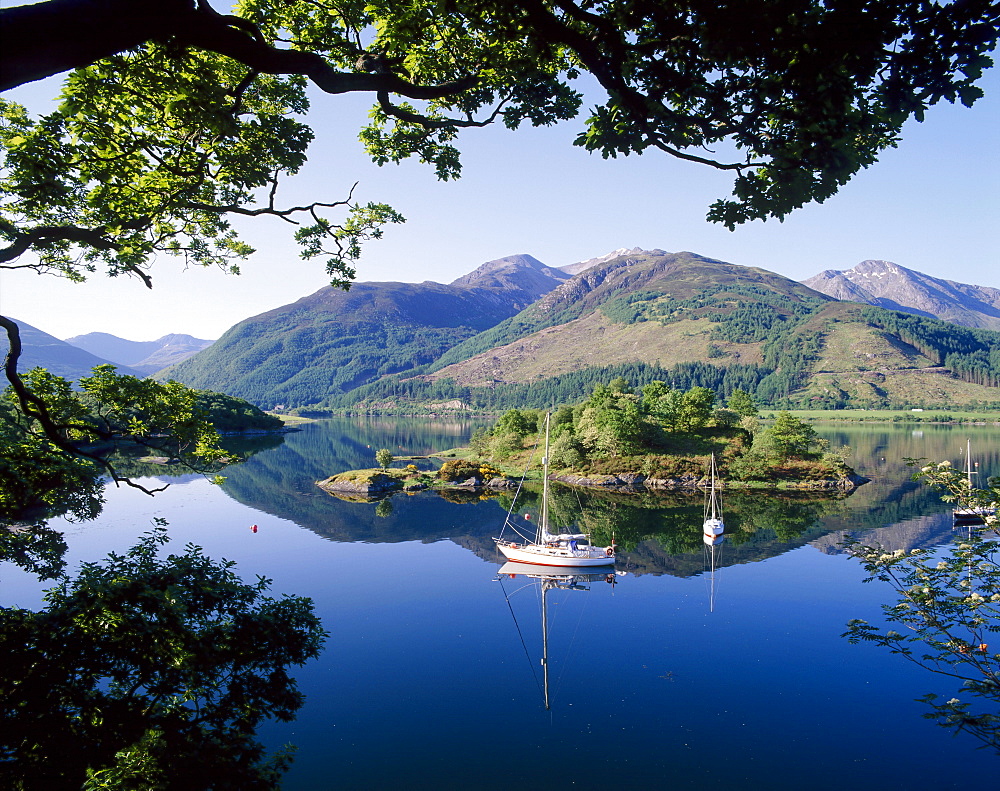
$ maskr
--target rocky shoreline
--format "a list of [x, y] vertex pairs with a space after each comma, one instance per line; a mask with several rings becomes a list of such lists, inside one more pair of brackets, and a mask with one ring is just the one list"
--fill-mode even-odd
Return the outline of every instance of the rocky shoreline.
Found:
[[421, 482], [408, 483], [383, 473], [377, 473], [363, 480], [351, 479], [336, 475], [315, 483], [326, 492], [364, 497], [377, 497], [399, 491], [414, 492], [428, 489], [441, 490], [452, 489], [470, 491], [479, 489], [496, 490], [504, 490], [516, 488], [517, 482], [507, 478], [495, 478], [485, 482], [474, 478], [459, 482], [436, 482], [432, 485]]
[[[329, 493], [366, 498], [375, 498], [396, 492], [414, 492], [432, 488], [436, 490], [507, 490], [516, 488], [517, 482], [509, 478], [494, 478], [487, 481], [472, 477], [464, 481], [449, 482], [439, 481], [429, 484], [422, 482], [408, 482], [384, 473], [376, 473], [359, 479], [352, 473], [341, 473], [315, 483]], [[645, 491], [680, 490], [704, 488], [707, 484], [702, 476], [691, 474], [669, 479], [650, 478], [640, 473], [621, 473], [585, 476], [569, 474], [551, 475], [550, 480], [575, 487], [590, 488], [627, 493], [641, 493]], [[870, 480], [854, 473], [843, 478], [806, 481], [744, 482], [722, 483], [723, 489], [757, 489], [761, 490], [780, 489], [786, 490], [851, 492]]]
[[[669, 479], [660, 479], [648, 477], [641, 473], [620, 473], [583, 476], [570, 474], [554, 475], [549, 479], [573, 486], [580, 487], [599, 488], [612, 491], [635, 492], [654, 490], [676, 490], [704, 488], [709, 484], [703, 476], [689, 474]], [[731, 481], [718, 483], [721, 489], [791, 489], [809, 491], [825, 491], [833, 490], [849, 492], [871, 480], [853, 473], [845, 478], [796, 481], [750, 482]]]

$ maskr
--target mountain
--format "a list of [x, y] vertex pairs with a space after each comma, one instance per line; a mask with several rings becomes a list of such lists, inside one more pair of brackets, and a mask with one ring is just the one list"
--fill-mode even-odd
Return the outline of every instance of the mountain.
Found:
[[141, 342], [128, 340], [104, 332], [95, 332], [68, 338], [65, 342], [119, 365], [128, 366], [147, 375], [182, 361], [211, 345], [214, 341], [198, 339], [186, 334], [168, 334], [154, 341]]
[[327, 287], [292, 304], [252, 317], [232, 327], [214, 345], [160, 374], [192, 386], [223, 391], [265, 407], [310, 405], [381, 377], [430, 363], [451, 347], [513, 315], [568, 278], [566, 274], [527, 255], [516, 255], [485, 263], [472, 272], [447, 285], [426, 281], [422, 283], [374, 282], [354, 283], [348, 292]]
[[327, 400], [326, 406], [356, 411], [392, 409], [399, 402], [456, 400], [478, 409], [500, 409], [512, 406], [543, 407], [580, 400], [596, 383], [621, 376], [635, 386], [658, 378], [685, 389], [695, 385], [711, 387], [722, 397], [737, 387], [754, 393], [762, 404], [773, 406], [864, 407], [1000, 404], [1000, 333], [958, 326], [941, 320], [836, 300], [773, 272], [723, 262], [688, 252], [670, 254], [657, 250], [621, 255], [583, 270], [516, 315], [455, 345], [417, 376], [389, 377]]
[[[655, 250], [618, 256], [594, 266], [573, 277], [516, 316], [446, 352], [430, 369], [429, 379], [450, 378], [463, 385], [483, 386], [551, 377], [591, 367], [603, 367], [626, 361], [668, 367], [681, 362], [716, 359], [721, 363], [762, 363], [762, 332], [749, 330], [724, 341], [712, 338], [713, 323], [699, 320], [713, 306], [732, 311], [738, 303], [743, 311], [756, 310], [767, 327], [784, 322], [796, 311], [831, 301], [803, 285], [765, 270], [730, 264], [687, 252], [671, 253]], [[713, 297], [698, 307], [688, 302], [705, 293]]]
[[646, 252], [663, 254], [663, 251], [658, 250], [652, 251], [644, 251], [640, 248], [635, 248], [620, 248], [605, 255], [580, 262], [559, 267], [559, 269], [569, 275], [574, 275], [600, 264], [604, 263], [615, 258], [627, 255], [638, 255]]
[[[111, 362], [111, 361], [63, 341], [30, 325], [14, 319], [19, 326], [22, 348], [22, 354], [18, 364], [18, 371], [24, 372], [34, 367], [44, 367], [52, 373], [73, 381], [90, 374], [93, 367]], [[9, 348], [6, 332], [0, 332], [0, 356], [5, 356]], [[140, 372], [126, 366], [118, 365], [118, 373], [142, 376]]]
[[961, 283], [929, 276], [891, 262], [876, 260], [867, 260], [846, 271], [826, 270], [802, 282], [811, 288], [836, 299], [864, 303], [890, 309], [936, 318], [966, 327], [1000, 330], [1000, 289]]

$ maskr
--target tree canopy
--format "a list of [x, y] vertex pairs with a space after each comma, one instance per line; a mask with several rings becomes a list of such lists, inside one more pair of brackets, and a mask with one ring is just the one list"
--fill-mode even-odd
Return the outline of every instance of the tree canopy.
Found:
[[[202, 0], [50, 0], [1, 10], [5, 43], [1, 62], [4, 89], [71, 69], [58, 108], [37, 120], [15, 103], [2, 104], [4, 154], [1, 266], [27, 266], [79, 279], [103, 263], [111, 274], [132, 273], [148, 281], [147, 266], [158, 252], [184, 256], [191, 263], [232, 268], [252, 250], [229, 225], [233, 215], [273, 215], [294, 224], [304, 257], [324, 254], [333, 283], [348, 285], [361, 242], [400, 217], [385, 204], [356, 204], [346, 184], [342, 199], [282, 208], [278, 194], [281, 179], [301, 169], [315, 132], [306, 124], [308, 84], [328, 94], [371, 92], [376, 102], [362, 137], [376, 163], [415, 156], [432, 165], [440, 179], [458, 177], [461, 167], [455, 135], [465, 128], [501, 123], [511, 128], [582, 118], [577, 144], [607, 157], [657, 151], [734, 173], [733, 195], [713, 203], [708, 218], [731, 227], [751, 219], [782, 216], [809, 201], [822, 201], [899, 140], [902, 124], [941, 100], [971, 105], [982, 93], [976, 84], [997, 41], [999, 10], [991, 0], [931, 3], [920, 0], [605, 0], [458, 0], [406, 3], [309, 0], [242, 0], [226, 15]], [[598, 102], [584, 112], [584, 90]]]
[[[46, 593], [46, 608], [37, 612], [15, 607], [0, 607], [0, 641], [6, 661], [0, 680], [0, 776], [5, 787], [14, 789], [147, 788], [273, 789], [291, 759], [286, 750], [269, 758], [254, 732], [265, 719], [291, 720], [304, 700], [288, 670], [318, 656], [326, 638], [310, 599], [286, 596], [276, 599], [266, 595], [270, 580], [242, 581], [230, 561], [211, 561], [198, 546], [188, 545], [182, 554], [163, 555], [159, 550], [168, 540], [162, 524], [143, 536], [134, 547], [97, 563], [85, 562], [76, 577], [59, 575], [58, 583]], [[58, 575], [61, 559], [49, 536], [47, 547], [34, 549], [50, 576]]]

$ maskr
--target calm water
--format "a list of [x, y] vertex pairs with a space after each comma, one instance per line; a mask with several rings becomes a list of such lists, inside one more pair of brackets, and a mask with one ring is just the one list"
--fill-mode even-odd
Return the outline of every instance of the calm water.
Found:
[[[905, 427], [824, 429], [822, 435], [856, 450], [850, 462], [874, 481], [846, 499], [732, 495], [726, 501], [727, 540], [713, 561], [700, 541], [701, 500], [677, 495], [643, 498], [558, 492], [557, 511], [597, 532], [613, 531], [621, 547], [614, 585], [601, 578], [547, 594], [550, 710], [543, 705], [540, 582], [529, 577], [502, 578], [491, 539], [502, 523], [506, 500], [452, 501], [431, 493], [390, 498], [391, 507], [337, 500], [315, 487], [313, 481], [344, 469], [371, 465], [375, 448], [418, 454], [463, 443], [473, 425], [344, 420], [312, 424], [233, 469], [222, 488], [185, 476], [154, 500], [128, 489], [110, 491], [107, 510], [95, 524], [55, 524], [68, 536], [70, 565], [124, 548], [158, 516], [168, 519], [176, 547], [193, 540], [214, 557], [236, 560], [242, 574], [272, 577], [274, 591], [311, 596], [331, 636], [324, 654], [296, 674], [308, 701], [293, 724], [271, 724], [260, 733], [270, 746], [293, 742], [299, 751], [284, 786], [289, 789], [607, 788], [620, 785], [690, 789], [931, 789], [991, 787], [1000, 779], [1000, 761], [969, 737], [954, 737], [922, 718], [918, 695], [956, 692], [947, 682], [871, 646], [852, 646], [840, 637], [849, 618], [876, 620], [889, 592], [877, 584], [861, 585], [862, 569], [838, 549], [846, 531], [899, 548], [931, 547], [951, 537], [949, 512], [934, 494], [908, 480], [902, 457], [950, 458], [958, 465], [968, 436], [983, 473], [1000, 475], [1000, 428]], [[38, 607], [41, 586], [15, 569], [2, 568], [3, 602]]]

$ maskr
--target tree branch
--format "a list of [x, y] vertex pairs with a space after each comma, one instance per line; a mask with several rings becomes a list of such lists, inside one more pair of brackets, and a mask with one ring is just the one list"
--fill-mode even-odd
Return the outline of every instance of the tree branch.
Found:
[[31, 249], [62, 241], [82, 243], [101, 250], [118, 250], [118, 245], [104, 234], [102, 230], [83, 228], [72, 226], [39, 226], [26, 231], [21, 231], [8, 227], [3, 229], [8, 236], [13, 236], [13, 242], [8, 246], [0, 249], [0, 264], [15, 260], [21, 255]]
[[0, 9], [0, 23], [4, 44], [0, 54], [0, 91], [91, 63], [150, 41], [174, 40], [179, 44], [213, 51], [233, 59], [261, 73], [305, 75], [327, 94], [387, 91], [415, 99], [429, 100], [458, 93], [472, 87], [477, 79], [472, 76], [433, 86], [416, 85], [390, 73], [367, 74], [336, 71], [321, 55], [292, 49], [277, 49], [265, 43], [254, 25], [248, 21], [218, 13], [204, 0], [51, 0], [31, 5]]

